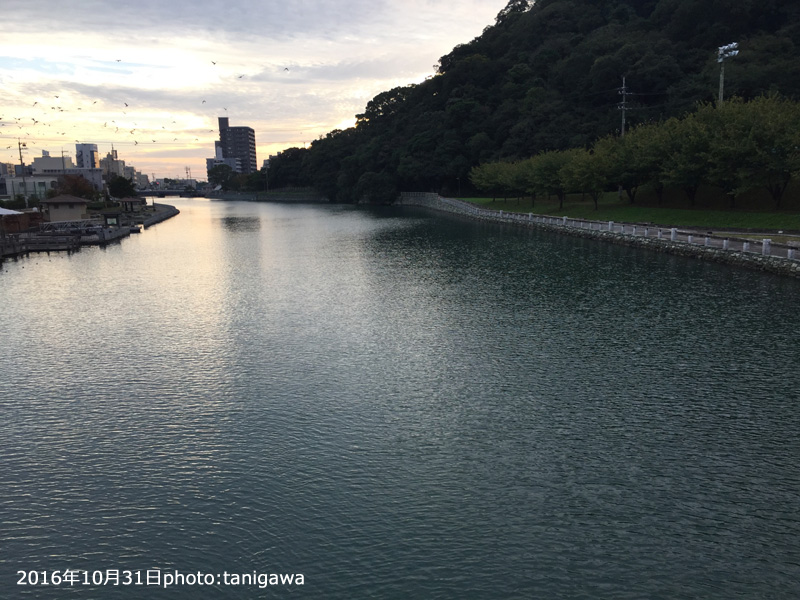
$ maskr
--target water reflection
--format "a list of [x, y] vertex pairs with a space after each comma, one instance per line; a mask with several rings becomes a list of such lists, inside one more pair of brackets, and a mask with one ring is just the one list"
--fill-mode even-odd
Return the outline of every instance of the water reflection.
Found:
[[[305, 571], [308, 597], [791, 597], [800, 593], [800, 520], [797, 507], [800, 415], [793, 407], [800, 386], [793, 333], [800, 330], [798, 283], [763, 274], [532, 231], [518, 231], [410, 210], [181, 201], [181, 215], [107, 250], [12, 264], [0, 274], [0, 301], [4, 307], [0, 359], [0, 521], [7, 543], [0, 559], [0, 578], [10, 581], [16, 568], [49, 569], [54, 561], [89, 569], [105, 564], [215, 571]], [[77, 597], [134, 598], [141, 589], [77, 589]], [[193, 598], [196, 589], [169, 589], [169, 598]], [[218, 597], [241, 598], [243, 590], [219, 587]]]
[[259, 217], [251, 216], [245, 217], [229, 216], [225, 216], [220, 219], [224, 228], [232, 232], [258, 232], [261, 228], [261, 220]]

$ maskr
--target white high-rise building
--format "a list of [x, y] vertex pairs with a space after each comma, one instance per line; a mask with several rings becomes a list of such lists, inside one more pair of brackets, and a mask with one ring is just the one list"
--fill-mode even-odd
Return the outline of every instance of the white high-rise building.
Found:
[[100, 168], [100, 160], [97, 144], [76, 144], [76, 167], [80, 169], [89, 169]]

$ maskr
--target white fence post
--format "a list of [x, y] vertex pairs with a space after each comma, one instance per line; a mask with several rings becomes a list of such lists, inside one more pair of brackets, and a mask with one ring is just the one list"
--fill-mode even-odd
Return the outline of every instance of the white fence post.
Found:
[[787, 257], [788, 259], [793, 260], [794, 258], [794, 249], [790, 248], [788, 249], [787, 250]]
[[771, 239], [766, 239], [766, 238], [762, 240], [762, 255], [766, 256], [770, 256], [771, 252]]
[[609, 221], [608, 224], [608, 231], [614, 232], [613, 231], [613, 225], [614, 225], [613, 221]]
[[676, 241], [677, 239], [677, 230], [676, 228], [672, 228], [671, 231], [671, 238], [670, 236], [671, 241]]
[[727, 238], [726, 237], [723, 241], [723, 250], [728, 250], [729, 248], [729, 239]]
[[750, 243], [748, 242], [743, 242], [742, 247], [742, 252], [749, 252], [750, 247]]

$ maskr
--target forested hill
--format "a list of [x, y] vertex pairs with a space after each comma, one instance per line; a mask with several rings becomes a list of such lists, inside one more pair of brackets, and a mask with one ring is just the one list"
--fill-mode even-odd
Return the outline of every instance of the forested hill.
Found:
[[379, 201], [390, 198], [398, 189], [452, 193], [467, 186], [470, 167], [485, 161], [528, 157], [544, 150], [582, 146], [621, 129], [620, 90], [625, 76], [628, 126], [692, 112], [699, 102], [716, 100], [719, 83], [718, 47], [738, 41], [740, 54], [725, 61], [725, 98], [735, 95], [748, 99], [773, 91], [800, 100], [800, 3], [783, 0], [537, 0], [511, 0], [479, 37], [458, 46], [440, 59], [436, 74], [420, 84], [401, 87], [381, 93], [370, 101], [352, 129], [332, 131], [306, 149], [289, 149], [271, 163], [269, 176], [273, 185], [314, 185], [332, 200], [348, 202], [368, 198]]

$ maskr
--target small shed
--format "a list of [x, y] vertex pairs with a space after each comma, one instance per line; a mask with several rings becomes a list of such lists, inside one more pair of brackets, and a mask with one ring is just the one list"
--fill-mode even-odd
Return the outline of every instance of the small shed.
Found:
[[47, 217], [50, 222], [83, 220], [87, 218], [87, 210], [88, 200], [70, 195], [60, 195], [52, 198], [40, 201], [40, 204]]

